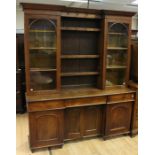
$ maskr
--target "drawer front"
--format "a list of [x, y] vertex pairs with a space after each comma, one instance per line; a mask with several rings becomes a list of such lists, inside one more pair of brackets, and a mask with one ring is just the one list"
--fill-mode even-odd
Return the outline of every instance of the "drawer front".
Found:
[[73, 99], [69, 99], [65, 101], [65, 107], [76, 107], [87, 106], [91, 105], [89, 106], [93, 105], [97, 105], [106, 104], [106, 97], [102, 96], [103, 97], [93, 97], [85, 98]]
[[124, 94], [114, 95], [108, 96], [108, 100], [109, 104], [111, 101], [111, 103], [116, 102], [120, 102], [123, 101], [121, 102], [127, 101], [129, 101], [132, 100], [130, 101], [134, 100], [134, 94], [132, 93], [128, 94]]
[[28, 112], [44, 111], [46, 110], [59, 109], [64, 109], [64, 101], [60, 100], [56, 100], [54, 101], [47, 101], [33, 102], [28, 103], [27, 108], [28, 106]]

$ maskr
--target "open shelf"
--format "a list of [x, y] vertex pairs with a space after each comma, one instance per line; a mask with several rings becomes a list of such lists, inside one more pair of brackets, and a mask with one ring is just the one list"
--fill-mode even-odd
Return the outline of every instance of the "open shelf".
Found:
[[34, 29], [36, 30], [29, 30], [29, 32], [36, 33], [46, 33], [53, 32], [54, 33], [56, 31], [48, 30]]
[[38, 70], [39, 72], [42, 71], [56, 71], [56, 69], [44, 68], [30, 68], [30, 71], [36, 72], [35, 71], [37, 72]]
[[87, 76], [65, 76], [61, 77], [61, 82], [62, 80], [61, 84], [62, 83], [61, 87], [64, 88], [68, 88], [77, 87], [81, 88], [82, 87], [89, 87], [93, 88], [91, 87], [95, 88], [97, 85], [98, 75], [90, 75], [92, 76], [88, 75], [89, 76], [85, 75]]
[[111, 50], [128, 50], [128, 48], [122, 47], [109, 47], [106, 49]]
[[70, 72], [66, 73], [61, 73], [61, 76], [83, 76], [94, 75], [98, 75], [100, 73], [98, 72]]
[[99, 32], [101, 30], [98, 28], [93, 28], [79, 27], [62, 27], [61, 30], [74, 31], [93, 31], [91, 32], [95, 31], [93, 32]]
[[75, 88], [78, 89], [82, 88], [86, 89], [95, 88], [96, 86], [95, 82], [94, 84], [84, 84], [70, 85], [62, 85], [62, 88], [65, 89], [71, 89]]
[[56, 48], [54, 47], [31, 47], [28, 49], [33, 50], [56, 50]]
[[112, 35], [128, 35], [125, 33], [114, 32], [110, 32], [107, 34]]
[[83, 54], [76, 55], [78, 54], [74, 55], [69, 54], [67, 55], [62, 55], [61, 58], [64, 59], [77, 59], [90, 58], [99, 58], [99, 55], [81, 55]]
[[109, 66], [108, 65], [106, 69], [126, 69], [128, 67], [125, 66], [113, 65]]

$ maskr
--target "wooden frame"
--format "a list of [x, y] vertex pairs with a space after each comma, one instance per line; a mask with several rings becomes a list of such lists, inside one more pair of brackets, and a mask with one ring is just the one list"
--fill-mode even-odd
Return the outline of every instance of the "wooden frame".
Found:
[[[57, 35], [57, 43], [56, 47], [57, 45], [56, 60], [56, 69], [57, 67], [56, 76], [56, 89], [57, 91], [60, 90], [60, 84], [61, 86], [60, 81], [61, 83], [60, 78], [60, 73], [61, 67], [60, 69], [61, 64], [60, 59], [60, 55], [61, 43], [59, 38], [61, 37], [60, 24], [60, 17], [56, 16], [46, 15], [25, 15], [25, 33], [24, 37], [25, 36], [24, 40], [25, 46], [25, 58], [26, 74], [26, 88], [27, 94], [33, 93], [35, 93], [30, 91], [30, 72], [29, 55], [29, 19], [33, 18], [38, 19], [42, 18], [45, 19], [55, 19], [57, 23], [57, 27], [56, 31]], [[45, 91], [48, 92], [53, 92], [51, 91]]]
[[[133, 106], [135, 103], [135, 91], [126, 87], [126, 85], [107, 87], [105, 86], [106, 76], [106, 61], [108, 37], [107, 35], [108, 31], [108, 22], [124, 23], [128, 25], [128, 38], [127, 57], [125, 78], [126, 84], [129, 78], [130, 54], [131, 17], [135, 13], [128, 12], [96, 10], [90, 9], [68, 8], [70, 7], [61, 6], [34, 4], [28, 4], [22, 3], [25, 15], [25, 49], [26, 71], [26, 76], [27, 92], [26, 96], [27, 102], [27, 107], [29, 115], [30, 145], [31, 150], [47, 147], [61, 147], [66, 140], [80, 139], [88, 137], [101, 136], [104, 138], [108, 138], [116, 135], [131, 134], [131, 129], [129, 128], [132, 124]], [[56, 90], [47, 91], [49, 90], [30, 92], [30, 81], [29, 46], [29, 40], [28, 21], [32, 18], [43, 18], [47, 19], [51, 18], [57, 20], [57, 53], [56, 62], [57, 76], [56, 81], [57, 85]], [[116, 113], [119, 119], [114, 122], [108, 118], [111, 117], [116, 118], [114, 112]], [[116, 127], [125, 127], [122, 131]], [[113, 124], [117, 125], [114, 128], [115, 132], [112, 132], [113, 128]], [[113, 106], [115, 110], [113, 113]]]
[[131, 18], [129, 17], [119, 17], [107, 15], [106, 17], [105, 15], [104, 28], [104, 39], [105, 37], [104, 42], [104, 56], [103, 71], [103, 76], [104, 74], [103, 81], [103, 88], [105, 88], [106, 84], [106, 64], [107, 60], [106, 59], [107, 53], [108, 37], [108, 23], [110, 22], [121, 23], [128, 24], [128, 43], [127, 58], [127, 66], [125, 78], [125, 86], [127, 86], [127, 82], [129, 81], [130, 63], [130, 55], [131, 51], [130, 53], [131, 46], [130, 48], [131, 42]]

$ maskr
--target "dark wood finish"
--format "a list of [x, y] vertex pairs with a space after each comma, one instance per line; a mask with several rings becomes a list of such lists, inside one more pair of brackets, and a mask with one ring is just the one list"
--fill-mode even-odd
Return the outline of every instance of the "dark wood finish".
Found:
[[39, 4], [25, 3], [21, 3], [23, 7], [24, 11], [27, 10], [47, 10], [52, 11], [50, 10], [55, 11], [59, 11], [63, 12], [67, 13], [65, 12], [81, 13], [85, 13], [90, 14], [88, 13], [93, 14], [99, 14], [102, 12], [99, 10], [91, 9], [79, 8], [65, 7], [67, 6], [53, 5]]
[[116, 95], [108, 96], [108, 101], [107, 99], [108, 104], [116, 103], [121, 102], [130, 101], [134, 101], [134, 97], [135, 98], [133, 93], [131, 94], [126, 94]]
[[62, 27], [61, 30], [74, 31], [90, 31], [94, 32], [92, 31], [97, 32], [101, 30], [98, 28], [87, 28], [73, 27]]
[[64, 116], [63, 110], [55, 110], [53, 111], [47, 111], [39, 112], [29, 113], [29, 119], [30, 137], [30, 145], [32, 149], [38, 148], [46, 146], [61, 146], [63, 143], [63, 125], [64, 121], [63, 120]]
[[130, 80], [132, 80], [138, 83], [138, 41], [134, 40], [132, 40], [131, 43], [131, 63], [130, 76]]
[[[132, 109], [135, 105], [135, 90], [130, 89], [122, 85], [121, 86], [105, 87], [106, 72], [113, 69], [120, 72], [125, 70], [126, 81], [128, 81], [129, 76], [130, 54], [130, 46], [124, 46], [124, 42], [122, 40], [122, 45], [114, 47], [112, 46], [107, 46], [108, 40], [108, 35], [119, 36], [123, 37], [127, 33], [121, 32], [108, 32], [108, 24], [109, 22], [126, 24], [128, 28], [127, 30], [128, 38], [128, 45], [130, 44], [131, 24], [131, 16], [134, 14], [130, 12], [111, 11], [76, 8], [73, 8], [62, 6], [22, 3], [25, 15], [25, 55], [27, 91], [26, 96], [29, 118], [30, 146], [32, 150], [45, 147], [58, 147], [62, 146], [64, 141], [102, 135], [104, 138], [109, 137], [114, 135], [118, 135], [126, 133], [131, 133], [130, 127], [133, 110]], [[56, 26], [56, 42], [46, 46], [44, 44], [44, 40], [41, 41], [40, 46], [30, 46], [29, 42], [31, 38], [29, 32], [29, 19], [53, 19]], [[49, 78], [52, 73], [52, 80], [57, 83], [51, 87], [57, 86], [52, 91], [49, 83], [44, 89], [40, 89], [41, 86], [35, 85], [38, 91], [34, 91], [30, 90], [30, 73], [35, 74], [39, 72], [41, 77], [46, 75]], [[117, 61], [118, 64], [106, 66], [107, 50], [113, 51], [117, 56], [118, 52], [127, 53], [127, 60], [125, 64], [121, 64], [122, 62]], [[47, 63], [39, 68], [37, 65], [31, 66], [29, 58], [29, 50], [33, 51], [43, 51], [37, 58], [41, 59], [41, 55], [45, 53], [44, 59]], [[48, 28], [44, 30], [37, 26], [36, 29], [30, 29], [31, 33], [43, 33], [48, 34], [53, 32], [54, 30]], [[49, 63], [53, 68], [47, 68], [49, 59], [47, 58], [50, 50], [56, 51], [56, 59]], [[44, 80], [39, 80], [40, 83], [45, 82]], [[41, 24], [47, 26], [43, 21]], [[119, 75], [124, 73], [118, 73]]]
[[82, 122], [82, 109], [80, 108], [72, 108], [70, 109], [71, 108], [65, 110], [65, 128], [64, 126], [65, 132], [65, 140], [70, 140], [77, 139], [82, 137], [82, 126], [81, 128]]
[[102, 106], [87, 106], [89, 107], [74, 108], [70, 108], [65, 110], [65, 139], [66, 141], [70, 140], [79, 139], [85, 137], [89, 137], [101, 135], [102, 129], [102, 120], [104, 119], [103, 116], [104, 107]]
[[[131, 131], [131, 136], [137, 135], [138, 133], [138, 38], [135, 38], [131, 40], [131, 62], [130, 69], [131, 67], [130, 72], [130, 81], [128, 81], [128, 87], [135, 90], [136, 91], [135, 100], [135, 104], [133, 106], [132, 120]], [[137, 29], [136, 31], [132, 31], [132, 34], [137, 33]]]
[[103, 90], [98, 89], [94, 88], [81, 88], [73, 89], [75, 88], [67, 89], [69, 88], [63, 89], [59, 92], [55, 93], [49, 93], [45, 92], [38, 93], [36, 92], [35, 94], [31, 95], [27, 95], [27, 100], [29, 103], [39, 101], [49, 101], [63, 99], [75, 99], [79, 98], [94, 97], [104, 96], [115, 95], [124, 94], [133, 93], [136, 91], [131, 89], [130, 89], [126, 87], [118, 86], [116, 87], [110, 88], [106, 88]]
[[92, 58], [99, 58], [99, 55], [74, 55], [68, 54], [70, 55], [62, 55], [61, 58], [64, 59], [79, 59]]
[[104, 138], [108, 138], [109, 137], [118, 135], [123, 134], [130, 133], [130, 124], [131, 118], [132, 106], [132, 102], [126, 102], [128, 103], [123, 104], [125, 103], [113, 104], [107, 105], [106, 114], [106, 121], [105, 134]]
[[16, 34], [16, 111], [17, 113], [21, 113], [25, 112], [26, 108], [25, 95], [25, 73], [24, 56], [24, 35], [22, 34]]
[[87, 137], [101, 135], [102, 131], [102, 120], [104, 120], [103, 113], [104, 115], [104, 107], [102, 106], [88, 106], [90, 107], [86, 107], [84, 110], [83, 119], [83, 137]]
[[101, 105], [106, 104], [106, 97], [100, 96], [102, 97], [94, 97], [82, 98], [70, 99], [66, 100], [65, 105], [67, 107], [79, 107], [91, 105], [93, 106], [94, 105]]
[[18, 90], [16, 93], [16, 113], [23, 113], [25, 110], [23, 106], [23, 99], [21, 94]]
[[92, 75], [98, 75], [100, 73], [96, 72], [73, 72], [69, 73], [62, 73], [61, 76], [79, 76]]
[[[104, 39], [105, 37], [104, 42], [104, 61], [103, 65], [104, 71], [103, 73], [105, 74], [103, 80], [104, 85], [106, 85], [106, 74], [107, 76], [106, 68], [107, 60], [108, 50], [127, 50], [127, 59], [126, 66], [127, 66], [125, 74], [125, 84], [127, 87], [127, 82], [129, 79], [130, 63], [130, 48], [131, 32], [131, 18], [129, 17], [125, 17], [125, 14], [124, 16], [115, 16], [112, 14], [109, 15], [109, 11], [105, 17], [104, 24]], [[109, 35], [108, 24], [110, 23], [114, 23], [127, 24], [128, 26], [128, 41], [127, 48], [121, 47], [108, 47], [108, 38], [109, 40], [108, 33]], [[117, 13], [115, 14], [117, 15]]]
[[132, 118], [131, 131], [131, 136], [137, 135], [138, 133], [138, 84], [133, 81], [130, 80], [128, 83], [128, 87], [134, 89], [136, 92], [135, 98], [135, 102], [133, 106]]
[[39, 10], [60, 11], [65, 13], [63, 14], [67, 13], [66, 14], [69, 12], [82, 13], [86, 13], [87, 17], [86, 15], [87, 18], [89, 13], [92, 14], [96, 14], [103, 15], [101, 14], [108, 15], [122, 16], [126, 16], [130, 17], [134, 16], [135, 13], [133, 12], [116, 11], [110, 10], [97, 10], [93, 9], [79, 8], [75, 8], [63, 6], [55, 5], [38, 4], [27, 3], [21, 3], [24, 9], [24, 11], [31, 10]]
[[27, 108], [28, 110], [28, 112], [44, 111], [55, 109], [64, 109], [65, 107], [65, 102], [61, 100], [57, 100], [53, 101], [47, 101], [33, 102], [32, 104], [28, 104]]
[[135, 15], [135, 13], [133, 12], [119, 11], [108, 10], [104, 10], [104, 15], [108, 15], [119, 16], [124, 16], [131, 17]]

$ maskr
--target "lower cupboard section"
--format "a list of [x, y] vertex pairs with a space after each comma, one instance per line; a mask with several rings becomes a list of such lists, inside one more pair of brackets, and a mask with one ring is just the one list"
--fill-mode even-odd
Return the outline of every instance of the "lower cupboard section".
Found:
[[75, 107], [63, 109], [53, 110], [54, 109], [49, 110], [33, 112], [29, 112], [29, 116], [30, 144], [31, 150], [46, 147], [61, 147], [65, 141], [79, 139], [96, 136], [101, 136], [106, 139], [107, 138], [116, 135], [130, 133], [131, 120], [132, 106], [134, 102], [122, 102], [118, 103], [98, 105], [85, 106], [79, 107]]
[[103, 126], [104, 123], [102, 123], [104, 119], [104, 106], [87, 106], [89, 107], [75, 108], [70, 108], [65, 110], [65, 140], [69, 140], [78, 139], [78, 138], [94, 136], [101, 135], [102, 131], [101, 130]]

